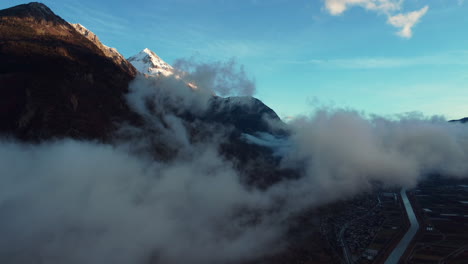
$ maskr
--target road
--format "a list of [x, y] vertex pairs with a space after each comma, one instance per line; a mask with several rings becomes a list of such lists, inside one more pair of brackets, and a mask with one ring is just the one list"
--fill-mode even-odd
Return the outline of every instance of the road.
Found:
[[346, 223], [342, 228], [339, 235], [340, 241], [343, 248], [343, 253], [345, 260], [347, 264], [351, 264], [353, 263], [352, 259], [352, 255], [350, 253], [346, 243], [344, 239], [344, 233], [347, 227], [348, 227], [348, 223]]
[[412, 240], [416, 234], [419, 228], [419, 224], [412, 207], [410, 201], [409, 201], [406, 193], [406, 189], [401, 189], [401, 195], [410, 223], [410, 227], [404, 236], [389, 256], [385, 262], [385, 264], [397, 264], [409, 245]]

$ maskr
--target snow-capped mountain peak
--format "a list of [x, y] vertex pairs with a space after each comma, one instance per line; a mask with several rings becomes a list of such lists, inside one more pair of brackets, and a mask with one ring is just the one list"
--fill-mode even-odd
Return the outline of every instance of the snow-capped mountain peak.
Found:
[[159, 75], [168, 76], [174, 74], [174, 70], [173, 67], [164, 61], [155, 53], [149, 49], [146, 48], [140, 52], [132, 57], [128, 58], [128, 60], [140, 73], [149, 75], [154, 76], [161, 76]]

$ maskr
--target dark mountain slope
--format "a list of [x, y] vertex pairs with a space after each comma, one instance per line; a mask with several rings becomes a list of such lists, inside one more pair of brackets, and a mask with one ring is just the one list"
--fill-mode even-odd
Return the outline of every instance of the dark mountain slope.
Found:
[[210, 108], [207, 112], [205, 119], [224, 124], [230, 124], [237, 128], [240, 132], [245, 133], [265, 132], [274, 133], [281, 133], [279, 129], [274, 129], [269, 122], [278, 123], [282, 121], [280, 119], [274, 111], [258, 99], [251, 97], [231, 97], [225, 98], [219, 97], [215, 97], [212, 101]]
[[448, 122], [457, 122], [464, 123], [468, 123], [468, 117], [466, 117], [461, 119], [455, 120], [451, 120]]
[[115, 121], [130, 118], [131, 114], [126, 105], [123, 96], [127, 89], [129, 81], [137, 74], [134, 68], [125, 68], [115, 63], [102, 52], [96, 45], [76, 31], [69, 23], [57, 16], [45, 5], [38, 3], [31, 3], [14, 7], [0, 11], [0, 83], [0, 131], [26, 140], [37, 140], [58, 137], [66, 137], [96, 139], [105, 139], [113, 130]]

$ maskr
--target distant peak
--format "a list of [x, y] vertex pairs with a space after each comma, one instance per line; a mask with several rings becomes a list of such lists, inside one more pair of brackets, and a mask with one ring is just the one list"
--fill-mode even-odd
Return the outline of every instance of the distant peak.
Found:
[[140, 52], [134, 56], [133, 56], [128, 59], [138, 71], [144, 74], [156, 76], [162, 75], [167, 76], [172, 75], [174, 71], [172, 67], [160, 58], [156, 53], [149, 49], [145, 48]]
[[159, 57], [156, 53], [151, 50], [147, 48], [146, 47], [143, 51], [142, 49], [142, 53], [144, 53], [152, 57], [154, 57], [159, 58]]

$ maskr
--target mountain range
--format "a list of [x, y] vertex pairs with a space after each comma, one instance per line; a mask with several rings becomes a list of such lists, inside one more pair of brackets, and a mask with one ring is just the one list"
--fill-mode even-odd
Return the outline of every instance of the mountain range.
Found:
[[[65, 138], [96, 140], [103, 142], [114, 142], [124, 137], [118, 132], [123, 123], [145, 129], [144, 117], [132, 110], [125, 98], [129, 91], [129, 84], [139, 75], [158, 79], [173, 75], [175, 70], [152, 51], [145, 49], [127, 60], [115, 49], [102, 44], [97, 36], [80, 24], [71, 24], [56, 15], [46, 6], [40, 3], [31, 3], [13, 7], [0, 11], [0, 89], [2, 96], [0, 100], [0, 134], [25, 141], [40, 142], [45, 140]], [[185, 126], [194, 135], [199, 135], [215, 126], [231, 127], [228, 139], [221, 146], [222, 153], [242, 169], [247, 162], [260, 161], [254, 172], [248, 172], [250, 181], [256, 181], [263, 184], [280, 178], [280, 174], [287, 175], [295, 174], [280, 169], [271, 149], [246, 142], [242, 135], [246, 133], [252, 134], [264, 132], [280, 136], [287, 136], [287, 131], [279, 125], [271, 126], [271, 123], [281, 124], [281, 120], [274, 111], [254, 97], [222, 97], [210, 95], [206, 112], [198, 113], [167, 107], [165, 111], [172, 108], [172, 113], [183, 120]], [[178, 151], [174, 148], [156, 137], [154, 149], [155, 158], [167, 160]], [[155, 117], [164, 126], [165, 121], [155, 113]]]

